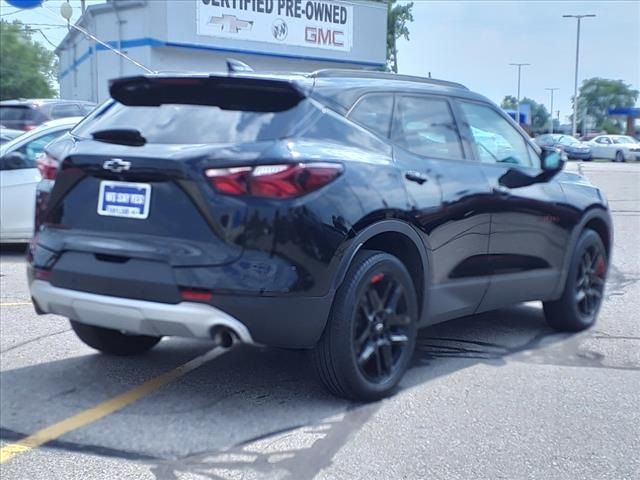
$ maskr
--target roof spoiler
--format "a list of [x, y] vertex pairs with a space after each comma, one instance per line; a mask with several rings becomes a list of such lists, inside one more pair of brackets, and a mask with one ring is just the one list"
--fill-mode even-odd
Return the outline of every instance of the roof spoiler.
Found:
[[237, 75], [230, 76], [222, 75], [137, 76], [121, 78], [110, 81], [109, 88], [111, 97], [126, 106], [158, 106], [166, 104], [179, 104], [215, 106], [225, 110], [234, 110], [260, 112], [278, 112], [287, 110], [298, 104], [306, 95], [301, 85], [285, 80]]

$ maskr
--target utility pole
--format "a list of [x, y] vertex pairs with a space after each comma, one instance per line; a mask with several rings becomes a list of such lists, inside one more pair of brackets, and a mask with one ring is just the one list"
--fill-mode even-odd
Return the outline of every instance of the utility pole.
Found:
[[521, 75], [521, 68], [524, 66], [529, 66], [532, 64], [524, 63], [510, 63], [509, 66], [516, 66], [518, 69], [517, 95], [516, 121], [516, 123], [520, 124], [520, 97]]
[[577, 133], [577, 122], [578, 100], [578, 81], [579, 59], [580, 34], [581, 28], [581, 22], [582, 18], [592, 18], [597, 16], [595, 14], [573, 15], [566, 14], [561, 16], [564, 18], [575, 18], [577, 21], [577, 31], [576, 52], [575, 65], [574, 88], [573, 114], [572, 123], [572, 135], [575, 137]]
[[549, 87], [544, 89], [550, 91], [550, 128], [549, 133], [553, 133], [553, 110], [554, 96], [554, 92], [555, 90], [559, 90], [559, 88], [555, 87]]

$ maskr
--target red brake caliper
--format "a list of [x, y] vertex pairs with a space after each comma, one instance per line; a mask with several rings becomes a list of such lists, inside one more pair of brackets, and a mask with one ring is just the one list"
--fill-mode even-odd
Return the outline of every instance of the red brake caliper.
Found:
[[606, 267], [604, 259], [602, 256], [599, 256], [595, 268], [595, 273], [600, 277], [604, 277], [605, 271], [605, 267]]

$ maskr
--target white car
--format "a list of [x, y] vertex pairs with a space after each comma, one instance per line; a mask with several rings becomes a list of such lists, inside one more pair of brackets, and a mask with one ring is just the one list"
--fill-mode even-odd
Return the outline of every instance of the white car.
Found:
[[594, 158], [608, 159], [619, 162], [623, 162], [629, 160], [633, 160], [640, 161], [640, 142], [632, 137], [624, 135], [600, 135], [585, 143], [591, 148]]
[[36, 187], [41, 177], [36, 165], [36, 158], [43, 152], [45, 145], [71, 130], [83, 117], [70, 117], [47, 122], [7, 143], [0, 146], [0, 242], [4, 243], [13, 242], [25, 242], [29, 241], [33, 233]]

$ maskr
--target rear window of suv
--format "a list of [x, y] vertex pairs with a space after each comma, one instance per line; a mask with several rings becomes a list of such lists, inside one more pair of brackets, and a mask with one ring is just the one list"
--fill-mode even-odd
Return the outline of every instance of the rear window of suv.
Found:
[[6, 121], [20, 121], [27, 120], [32, 118], [32, 110], [27, 106], [0, 106], [0, 124], [3, 120]]
[[137, 129], [149, 144], [209, 144], [254, 142], [291, 136], [313, 109], [310, 101], [302, 101], [292, 108], [279, 112], [257, 112], [223, 109], [215, 106], [182, 104], [165, 104], [158, 106], [126, 106], [112, 100], [97, 109], [71, 132], [80, 138], [90, 138], [94, 132], [115, 129]]

